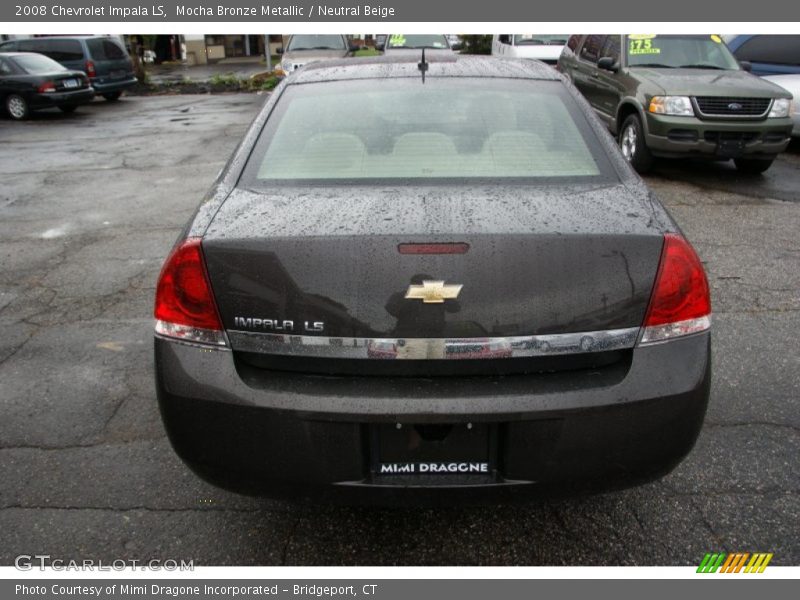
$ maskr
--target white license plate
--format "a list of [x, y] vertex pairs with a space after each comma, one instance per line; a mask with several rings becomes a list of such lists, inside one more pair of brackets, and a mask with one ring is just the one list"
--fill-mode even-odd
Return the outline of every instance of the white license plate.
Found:
[[79, 80], [75, 79], [69, 79], [63, 81], [63, 87], [69, 89], [73, 88], [77, 88], [81, 85], [80, 84]]

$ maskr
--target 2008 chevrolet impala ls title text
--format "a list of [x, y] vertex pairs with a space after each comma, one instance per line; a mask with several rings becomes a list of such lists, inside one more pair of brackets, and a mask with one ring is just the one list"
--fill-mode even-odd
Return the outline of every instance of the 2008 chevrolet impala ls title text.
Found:
[[221, 486], [247, 492], [375, 502], [490, 500], [530, 494], [603, 489], [650, 480], [671, 470], [693, 447], [705, 414], [710, 382], [710, 300], [704, 267], [671, 218], [629, 166], [585, 101], [558, 73], [541, 63], [448, 55], [435, 59], [355, 59], [307, 65], [278, 86], [174, 247], [161, 272], [156, 295], [155, 378], [163, 419], [175, 451], [200, 475]]

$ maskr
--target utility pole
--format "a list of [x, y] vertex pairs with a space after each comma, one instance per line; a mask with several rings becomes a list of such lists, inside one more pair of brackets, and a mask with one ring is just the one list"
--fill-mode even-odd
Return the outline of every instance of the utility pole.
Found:
[[266, 69], [268, 72], [272, 71], [271, 56], [270, 46], [269, 41], [269, 35], [265, 33], [264, 38], [265, 51]]

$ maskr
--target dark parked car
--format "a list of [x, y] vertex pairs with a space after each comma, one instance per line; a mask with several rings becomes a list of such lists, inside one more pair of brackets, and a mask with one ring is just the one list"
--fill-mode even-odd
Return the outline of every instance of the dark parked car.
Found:
[[559, 69], [573, 81], [618, 140], [624, 156], [641, 174], [651, 168], [654, 157], [697, 157], [719, 160], [733, 159], [738, 169], [750, 173], [760, 173], [769, 168], [775, 157], [788, 146], [792, 127], [790, 94], [780, 87], [756, 77], [742, 69], [718, 35], [587, 35], [571, 37], [558, 62]]
[[122, 44], [114, 38], [105, 36], [55, 36], [51, 37], [12, 40], [0, 44], [0, 52], [35, 52], [49, 57], [68, 69], [83, 71], [87, 75], [92, 86], [98, 94], [111, 101], [117, 100], [125, 89], [132, 87], [137, 83], [131, 59]]
[[70, 71], [45, 56], [29, 53], [0, 53], [0, 101], [11, 118], [18, 120], [26, 119], [33, 110], [57, 107], [66, 113], [72, 112], [81, 104], [91, 101], [94, 96], [94, 91], [84, 73], [80, 71]]
[[270, 494], [290, 493], [396, 502], [436, 498], [495, 499], [509, 495], [630, 485], [665, 474], [692, 448], [704, 418], [710, 382], [710, 302], [704, 267], [674, 222], [627, 163], [586, 102], [556, 71], [536, 61], [455, 55], [425, 64], [418, 58], [346, 60], [308, 65], [278, 86], [165, 261], [157, 286], [155, 344], [156, 386], [163, 419], [174, 449], [200, 476], [231, 489]]
[[750, 64], [752, 73], [762, 76], [767, 75], [777, 75], [800, 74], [800, 35], [736, 35], [727, 39], [728, 46], [738, 60]]

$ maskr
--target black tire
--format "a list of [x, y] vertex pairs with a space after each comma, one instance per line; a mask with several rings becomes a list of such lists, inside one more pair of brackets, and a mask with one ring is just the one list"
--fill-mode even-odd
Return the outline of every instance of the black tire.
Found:
[[118, 91], [114, 92], [106, 93], [102, 94], [105, 99], [110, 102], [116, 101], [121, 97], [122, 93], [121, 91]]
[[58, 107], [61, 111], [67, 114], [72, 113], [77, 109], [77, 105], [62, 105]]
[[5, 100], [5, 108], [10, 117], [15, 120], [26, 120], [30, 115], [30, 110], [28, 102], [23, 96], [16, 94], [9, 94]]
[[738, 170], [747, 174], [760, 174], [769, 169], [775, 158], [765, 159], [759, 159], [737, 158], [734, 162]]
[[630, 114], [623, 122], [620, 128], [618, 139], [619, 146], [625, 158], [638, 173], [643, 174], [651, 170], [654, 163], [654, 158], [646, 144], [641, 121], [637, 114]]

